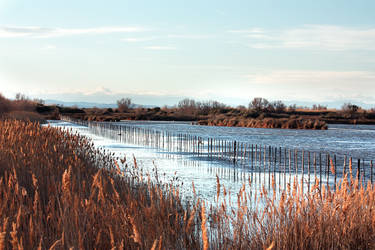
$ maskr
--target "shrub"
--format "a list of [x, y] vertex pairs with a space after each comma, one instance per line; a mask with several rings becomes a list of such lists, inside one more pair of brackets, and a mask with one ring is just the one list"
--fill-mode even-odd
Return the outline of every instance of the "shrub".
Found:
[[123, 98], [117, 101], [117, 103], [119, 112], [127, 112], [131, 106], [132, 102], [130, 98]]
[[354, 104], [350, 103], [344, 103], [342, 107], [342, 111], [348, 113], [352, 114], [357, 112], [360, 108], [360, 107]]
[[269, 103], [267, 99], [259, 97], [255, 97], [249, 104], [249, 109], [259, 111], [263, 111], [268, 107]]

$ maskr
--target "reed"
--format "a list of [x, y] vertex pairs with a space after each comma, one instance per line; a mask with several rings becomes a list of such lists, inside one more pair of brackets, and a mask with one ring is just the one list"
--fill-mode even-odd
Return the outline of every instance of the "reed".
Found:
[[272, 176], [272, 188], [269, 192], [264, 187], [259, 193], [252, 189], [252, 180], [241, 188], [237, 196], [237, 202], [232, 205], [230, 193], [217, 177], [216, 203], [208, 204], [199, 200], [186, 204], [180, 196], [177, 188], [172, 184], [154, 183], [149, 179], [143, 179], [144, 175], [135, 161], [133, 166], [124, 165], [126, 159], [116, 159], [111, 155], [95, 148], [92, 142], [76, 133], [48, 127], [41, 127], [38, 123], [10, 121], [0, 121], [0, 249], [22, 248], [41, 249], [64, 249], [68, 248], [83, 249], [238, 249], [371, 249], [375, 249], [375, 186], [369, 182], [365, 187], [360, 180], [352, 176], [352, 161], [348, 162], [350, 173], [346, 173], [343, 179], [337, 181], [335, 189], [326, 186], [317, 179], [308, 193], [302, 191], [302, 183], [295, 178], [279, 196], [276, 190], [275, 180]]
[[[267, 248], [274, 249], [375, 249], [375, 212], [373, 208], [375, 204], [375, 186], [369, 183], [366, 188], [356, 179], [350, 182], [347, 175], [336, 187], [334, 191], [324, 185], [321, 191], [318, 180], [308, 193], [302, 193], [302, 183], [294, 181], [292, 189], [284, 191], [279, 198], [275, 197], [275, 187], [271, 195], [264, 189], [260, 192], [258, 198], [251, 198], [247, 200], [242, 198], [238, 202], [238, 214], [226, 208], [227, 202], [223, 201], [214, 212], [211, 227], [215, 229], [211, 231], [210, 239], [217, 239], [210, 243], [216, 246], [224, 246], [228, 248], [247, 249], [263, 249]], [[224, 231], [216, 229], [228, 222], [227, 217], [231, 218], [230, 226], [233, 230]], [[242, 193], [239, 197], [243, 197]]]
[[[115, 163], [118, 159], [95, 148], [91, 141], [77, 134], [49, 127], [42, 127], [36, 123], [16, 121], [0, 121], [0, 249], [18, 248], [39, 249], [83, 248], [88, 249], [109, 249], [113, 248], [142, 249], [150, 249], [155, 245], [158, 249], [171, 248], [200, 248], [201, 244], [199, 228], [194, 226], [198, 217], [194, 216], [195, 212], [184, 206], [170, 186], [144, 183], [137, 171], [129, 171], [125, 174]], [[194, 215], [188, 230], [186, 230], [188, 222], [183, 220], [186, 213], [188, 217]]]

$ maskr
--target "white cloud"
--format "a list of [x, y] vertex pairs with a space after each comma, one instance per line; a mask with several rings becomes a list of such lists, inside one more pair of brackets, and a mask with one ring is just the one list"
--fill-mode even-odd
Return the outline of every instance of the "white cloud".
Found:
[[82, 91], [83, 94], [88, 96], [91, 95], [101, 94], [104, 95], [111, 95], [115, 93], [110, 89], [102, 86], [101, 86], [99, 87], [98, 87], [92, 90], [86, 91]]
[[176, 50], [176, 47], [170, 46], [147, 46], [145, 47], [144, 48], [144, 49], [151, 50]]
[[34, 26], [10, 26], [8, 27], [0, 27], [0, 38], [25, 37], [43, 38], [56, 37], [68, 36], [81, 35], [94, 35], [103, 34], [118, 33], [139, 32], [145, 29], [138, 27], [105, 27], [83, 28], [49, 28]]
[[289, 84], [309, 84], [313, 83], [318, 84], [332, 84], [339, 83], [343, 85], [347, 83], [359, 83], [373, 84], [375, 81], [375, 72], [359, 71], [320, 71], [298, 70], [279, 70], [263, 73], [257, 73], [246, 75], [246, 76], [251, 82], [265, 84], [270, 84], [277, 83], [281, 85], [286, 83]]
[[185, 69], [192, 70], [202, 70], [202, 69], [206, 70], [210, 70], [217, 71], [215, 70], [226, 71], [234, 70], [238, 69], [238, 67], [226, 65], [210, 65], [198, 64], [192, 65], [184, 64], [182, 65], [172, 64], [168, 66], [174, 69], [182, 69], [187, 70]]
[[[121, 39], [122, 41], [132, 43], [136, 43], [152, 41], [163, 38], [168, 39], [188, 39], [195, 40], [208, 39], [214, 37], [211, 35], [207, 35], [183, 34], [168, 34], [168, 35], [156, 37], [130, 37]], [[166, 46], [149, 46], [148, 49], [158, 49], [160, 50]], [[169, 47], [169, 50], [171, 50], [171, 47]]]
[[306, 25], [298, 28], [279, 30], [266, 30], [258, 28], [255, 28], [247, 30], [234, 30], [229, 32], [234, 33], [238, 33], [248, 39], [248, 46], [253, 48], [262, 49], [278, 48], [309, 49], [319, 49], [339, 51], [348, 50], [375, 50], [375, 28], [355, 28], [327, 25]]
[[234, 33], [244, 34], [259, 33], [263, 33], [265, 32], [264, 29], [260, 28], [253, 28], [249, 29], [245, 29], [235, 30], [230, 30], [227, 32]]
[[121, 39], [122, 41], [127, 42], [133, 43], [142, 42], [151, 41], [157, 39], [155, 38], [144, 38], [146, 37], [142, 38], [136, 38], [133, 37], [129, 38], [125, 38]]
[[188, 34], [170, 34], [166, 36], [169, 38], [186, 39], [207, 39], [215, 37], [211, 35], [210, 35]]
[[345, 99], [371, 103], [374, 102], [373, 93], [375, 93], [375, 72], [363, 71], [324, 71], [292, 70], [277, 70], [268, 72], [252, 73], [245, 76], [249, 85], [246, 86], [250, 92], [255, 89], [259, 90], [260, 95], [269, 95], [268, 97], [287, 100], [297, 100], [295, 99], [314, 101], [324, 101], [341, 100]]

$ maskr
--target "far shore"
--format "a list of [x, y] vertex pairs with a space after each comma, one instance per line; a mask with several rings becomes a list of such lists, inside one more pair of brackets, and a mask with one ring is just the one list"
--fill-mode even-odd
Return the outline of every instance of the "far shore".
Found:
[[[89, 121], [105, 121], [109, 122], [130, 121], [164, 121], [168, 122], [172, 121], [187, 122], [200, 125], [238, 127], [265, 128], [292, 129], [303, 129], [326, 130], [329, 124], [364, 124], [375, 125], [375, 113], [363, 112], [351, 112], [323, 110], [321, 111], [297, 110], [280, 112], [268, 112], [245, 109], [231, 108], [226, 108], [205, 113], [191, 112], [176, 108], [140, 108], [128, 109], [124, 112], [117, 109], [110, 109], [88, 108], [82, 109], [71, 107], [55, 107], [59, 114], [73, 118]], [[49, 106], [44, 109], [53, 109], [53, 107]]]

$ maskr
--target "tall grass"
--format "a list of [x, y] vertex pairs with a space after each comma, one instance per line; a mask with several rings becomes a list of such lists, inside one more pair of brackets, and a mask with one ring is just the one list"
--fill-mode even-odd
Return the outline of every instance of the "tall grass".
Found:
[[228, 206], [228, 200], [225, 196], [218, 209], [212, 212], [213, 223], [210, 225], [215, 229], [212, 243], [222, 249], [230, 247], [259, 249], [271, 246], [276, 249], [375, 249], [375, 186], [369, 183], [365, 189], [358, 180], [347, 176], [333, 191], [324, 186], [320, 191], [318, 180], [310, 193], [302, 193], [302, 184], [295, 181], [292, 186], [288, 185], [288, 190], [282, 193], [281, 198], [276, 198], [276, 186], [269, 195], [265, 189], [257, 194], [245, 191], [245, 185], [238, 195], [238, 209], [235, 211]]
[[38, 124], [13, 121], [0, 121], [0, 249], [18, 248], [37, 249], [60, 248], [110, 249], [114, 247], [132, 249], [144, 248], [149, 250], [157, 240], [156, 246], [162, 248], [199, 248], [200, 244], [195, 227], [186, 228], [188, 219], [191, 215], [191, 211], [183, 207], [176, 193], [167, 186], [161, 187], [151, 184], [143, 185], [135, 174], [122, 178], [123, 172], [119, 172], [112, 156], [101, 152], [94, 148], [93, 144], [84, 137], [52, 128], [42, 128]]
[[260, 249], [375, 249], [375, 187], [369, 183], [365, 189], [357, 179], [349, 176], [339, 183], [334, 191], [324, 187], [320, 190], [318, 180], [309, 193], [302, 193], [301, 184], [294, 181], [280, 197], [276, 196], [275, 185], [269, 193], [264, 189], [260, 192], [251, 191], [251, 180], [239, 190], [237, 202], [233, 205], [228, 191], [217, 178], [216, 204], [205, 204], [198, 199], [186, 204], [179, 195], [178, 189], [171, 184], [154, 183], [149, 179], [144, 180], [136, 165], [125, 172], [120, 169], [121, 159], [114, 159], [113, 155], [97, 150], [89, 140], [77, 134], [53, 128], [41, 127], [35, 123], [15, 121], [0, 121], [0, 249], [22, 248], [33, 249], [66, 249], [70, 248], [101, 249]]

